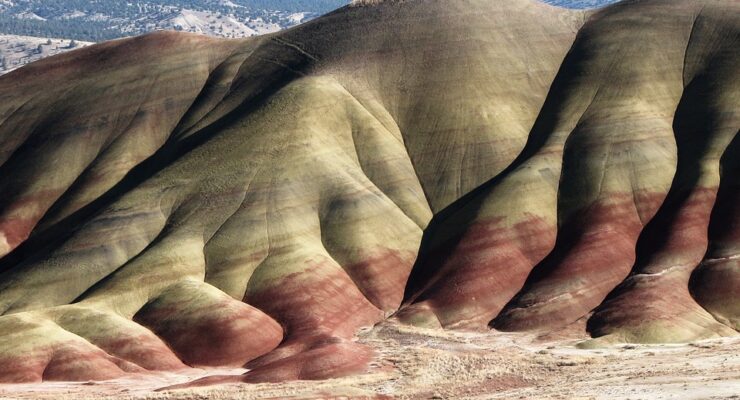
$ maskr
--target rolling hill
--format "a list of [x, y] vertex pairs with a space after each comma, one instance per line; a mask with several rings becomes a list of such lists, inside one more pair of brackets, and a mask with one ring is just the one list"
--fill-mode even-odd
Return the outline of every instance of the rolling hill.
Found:
[[358, 330], [388, 319], [428, 328], [551, 333], [583, 320], [593, 339], [582, 344], [677, 342], [737, 335], [740, 321], [740, 223], [738, 165], [740, 117], [740, 4], [729, 0], [630, 0], [594, 11], [567, 10], [531, 0], [362, 0], [289, 30], [234, 41], [169, 31], [95, 45], [37, 62], [0, 77], [0, 333], [0, 381], [103, 380], [136, 372], [173, 371], [202, 366], [247, 366], [245, 376], [210, 378], [197, 384], [321, 379], [364, 372], [375, 356], [373, 349], [352, 340]]

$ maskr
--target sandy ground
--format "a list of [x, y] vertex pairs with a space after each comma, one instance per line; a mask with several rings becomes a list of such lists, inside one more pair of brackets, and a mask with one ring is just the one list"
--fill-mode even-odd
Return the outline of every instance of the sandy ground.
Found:
[[380, 356], [367, 375], [316, 382], [294, 382], [278, 384], [234, 385], [173, 391], [154, 391], [160, 388], [212, 374], [239, 374], [244, 370], [222, 370], [196, 371], [186, 374], [156, 374], [96, 383], [46, 383], [42, 385], [0, 385], [0, 399], [93, 399], [106, 398], [129, 399], [219, 399], [234, 398], [247, 399], [270, 398], [310, 399], [321, 398], [483, 399], [740, 399], [740, 338], [705, 341], [682, 345], [620, 345], [604, 349], [582, 350], [573, 346], [581, 339], [562, 335], [557, 338], [537, 338], [532, 335], [494, 333], [467, 333], [426, 330], [387, 323], [361, 334], [359, 340], [376, 348]]

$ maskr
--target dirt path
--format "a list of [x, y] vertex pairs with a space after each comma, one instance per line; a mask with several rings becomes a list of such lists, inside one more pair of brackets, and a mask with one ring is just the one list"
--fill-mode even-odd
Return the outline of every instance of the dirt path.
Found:
[[279, 384], [237, 385], [169, 392], [153, 392], [158, 388], [184, 382], [209, 374], [238, 374], [244, 370], [197, 371], [189, 374], [164, 374], [141, 376], [99, 383], [52, 383], [41, 385], [0, 385], [0, 398], [45, 399], [94, 399], [114, 397], [118, 399], [203, 399], [312, 398], [495, 399], [740, 399], [740, 338], [706, 341], [684, 345], [621, 345], [606, 349], [584, 350], [574, 347], [578, 339], [564, 337], [539, 340], [530, 335], [494, 333], [467, 333], [436, 331], [387, 324], [360, 334], [360, 340], [378, 349], [379, 357], [369, 374], [320, 382], [295, 382]]

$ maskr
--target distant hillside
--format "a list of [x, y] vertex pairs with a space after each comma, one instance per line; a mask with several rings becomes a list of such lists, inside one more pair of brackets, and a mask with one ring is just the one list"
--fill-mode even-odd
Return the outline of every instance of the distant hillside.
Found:
[[34, 37], [11, 35], [0, 35], [0, 75], [21, 67], [29, 63], [43, 58], [90, 45], [92, 43], [79, 41], [59, 39], [51, 39]]
[[[173, 30], [204, 34], [210, 36], [233, 38], [247, 37], [277, 31], [301, 23], [347, 4], [349, 0], [147, 0], [132, 2], [124, 2], [113, 0], [84, 1], [80, 0], [61, 0], [52, 2], [39, 0], [0, 0], [0, 75], [42, 58], [68, 51], [74, 48], [68, 46], [70, 39], [76, 40], [78, 44], [102, 41], [141, 34], [156, 30]], [[542, 0], [547, 3], [567, 8], [586, 8], [603, 6], [617, 0]], [[51, 40], [52, 45], [44, 45]]]
[[558, 6], [570, 8], [581, 9], [601, 7], [609, 4], [614, 3], [619, 0], [542, 0], [546, 2], [546, 3]]
[[282, 29], [325, 13], [346, 4], [345, 0], [151, 0], [125, 2], [114, 0], [85, 1], [81, 0], [62, 0], [53, 2], [38, 0], [0, 0], [0, 33], [42, 37], [60, 37], [89, 41], [100, 41], [140, 34], [160, 29], [179, 30], [225, 37], [244, 37]]
[[[32, 36], [46, 38], [57, 37], [94, 42], [135, 35], [161, 29], [185, 31], [223, 37], [245, 37], [274, 31], [295, 25], [347, 4], [350, 0], [143, 0], [137, 1], [99, 0], [95, 1], [73, 0], [46, 1], [42, 0], [0, 0], [0, 34]], [[543, 0], [548, 3], [564, 7], [577, 8], [597, 7], [612, 3], [616, 0]]]
[[157, 30], [171, 30], [198, 33], [216, 37], [239, 38], [274, 32], [306, 21], [346, 4], [346, 0], [153, 0], [125, 2], [114, 0], [85, 1], [81, 0], [61, 0], [52, 2], [39, 0], [0, 0], [0, 75], [11, 71], [36, 60], [74, 49], [68, 43], [74, 39], [79, 45], [141, 34]]

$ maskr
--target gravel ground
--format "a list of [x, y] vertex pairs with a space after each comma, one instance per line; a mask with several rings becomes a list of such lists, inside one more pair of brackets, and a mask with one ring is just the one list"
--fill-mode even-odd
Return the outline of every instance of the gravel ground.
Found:
[[740, 337], [678, 345], [620, 345], [607, 348], [583, 350], [574, 346], [583, 338], [577, 329], [546, 337], [495, 332], [475, 333], [428, 330], [386, 323], [360, 334], [359, 340], [378, 349], [378, 358], [366, 375], [316, 382], [292, 382], [279, 384], [233, 385], [165, 392], [155, 392], [159, 388], [214, 374], [240, 374], [243, 370], [223, 370], [195, 371], [188, 374], [157, 374], [97, 383], [48, 383], [41, 385], [0, 385], [0, 398], [43, 399], [97, 399], [114, 397], [118, 399], [228, 399], [288, 398], [299, 399], [332, 398], [468, 399], [740, 399]]

